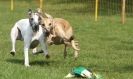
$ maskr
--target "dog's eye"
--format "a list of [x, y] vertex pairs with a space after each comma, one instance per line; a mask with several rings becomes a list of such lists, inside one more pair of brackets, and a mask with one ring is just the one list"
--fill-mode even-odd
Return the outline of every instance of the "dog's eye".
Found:
[[45, 26], [45, 24], [42, 24], [42, 26]]
[[50, 26], [53, 24], [49, 23], [49, 27]]

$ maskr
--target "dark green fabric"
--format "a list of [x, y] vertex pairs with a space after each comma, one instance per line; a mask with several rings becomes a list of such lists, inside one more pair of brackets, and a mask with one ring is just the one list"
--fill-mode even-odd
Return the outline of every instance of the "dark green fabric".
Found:
[[87, 69], [81, 66], [80, 66], [78, 67], [73, 68], [72, 73], [73, 74], [77, 76], [81, 76], [81, 72]]

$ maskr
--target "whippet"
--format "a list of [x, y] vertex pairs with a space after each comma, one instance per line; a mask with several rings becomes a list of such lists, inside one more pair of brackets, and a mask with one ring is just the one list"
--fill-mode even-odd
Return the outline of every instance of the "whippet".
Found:
[[12, 49], [10, 53], [13, 55], [15, 55], [16, 51], [15, 50], [15, 46], [16, 40], [23, 40], [24, 42], [24, 65], [26, 66], [30, 66], [29, 63], [29, 59], [28, 52], [30, 48], [33, 49], [33, 53], [36, 53], [37, 52], [36, 48], [39, 43], [41, 44], [43, 51], [43, 52], [47, 58], [49, 57], [46, 43], [46, 39], [45, 35], [46, 35], [44, 28], [43, 30], [41, 23], [42, 25], [42, 19], [39, 13], [37, 12], [32, 12], [31, 8], [28, 12], [29, 18], [23, 19], [20, 20], [16, 22], [14, 26], [12, 27], [11, 31], [11, 35]]
[[75, 50], [74, 55], [75, 58], [79, 57], [78, 56], [78, 52], [80, 49], [76, 46], [78, 46], [78, 42], [74, 41], [73, 29], [72, 28], [70, 24], [67, 20], [60, 18], [54, 18], [50, 15], [46, 13], [45, 14], [47, 18], [44, 18], [44, 21], [43, 19], [45, 26], [42, 27], [48, 30], [46, 31], [49, 31], [50, 34], [47, 39], [47, 42], [52, 45], [53, 44], [57, 45], [64, 44], [65, 45], [64, 52], [64, 58], [65, 58], [67, 54], [66, 49], [67, 46], [70, 45], [71, 45], [74, 50]]

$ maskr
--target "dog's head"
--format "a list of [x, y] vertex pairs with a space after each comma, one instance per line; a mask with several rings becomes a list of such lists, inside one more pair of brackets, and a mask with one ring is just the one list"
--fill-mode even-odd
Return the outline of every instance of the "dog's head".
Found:
[[42, 28], [46, 29], [47, 32], [51, 32], [51, 31], [53, 28], [53, 17], [50, 15], [46, 13], [45, 14], [46, 18], [44, 18], [42, 26]]
[[41, 25], [42, 18], [40, 17], [40, 13], [36, 11], [37, 12], [32, 12], [32, 10], [30, 8], [28, 11], [29, 20], [30, 26], [31, 26], [33, 31], [36, 32], [39, 30], [39, 25]]

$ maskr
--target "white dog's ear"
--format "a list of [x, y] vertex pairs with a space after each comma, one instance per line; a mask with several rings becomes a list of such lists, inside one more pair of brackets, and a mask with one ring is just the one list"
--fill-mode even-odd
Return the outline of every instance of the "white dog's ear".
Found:
[[28, 11], [28, 15], [31, 15], [32, 14], [32, 10], [30, 8]]
[[52, 19], [54, 18], [50, 15], [46, 13], [45, 12], [45, 16], [48, 18]]
[[32, 10], [30, 8], [28, 11], [28, 17], [31, 18], [32, 16]]

